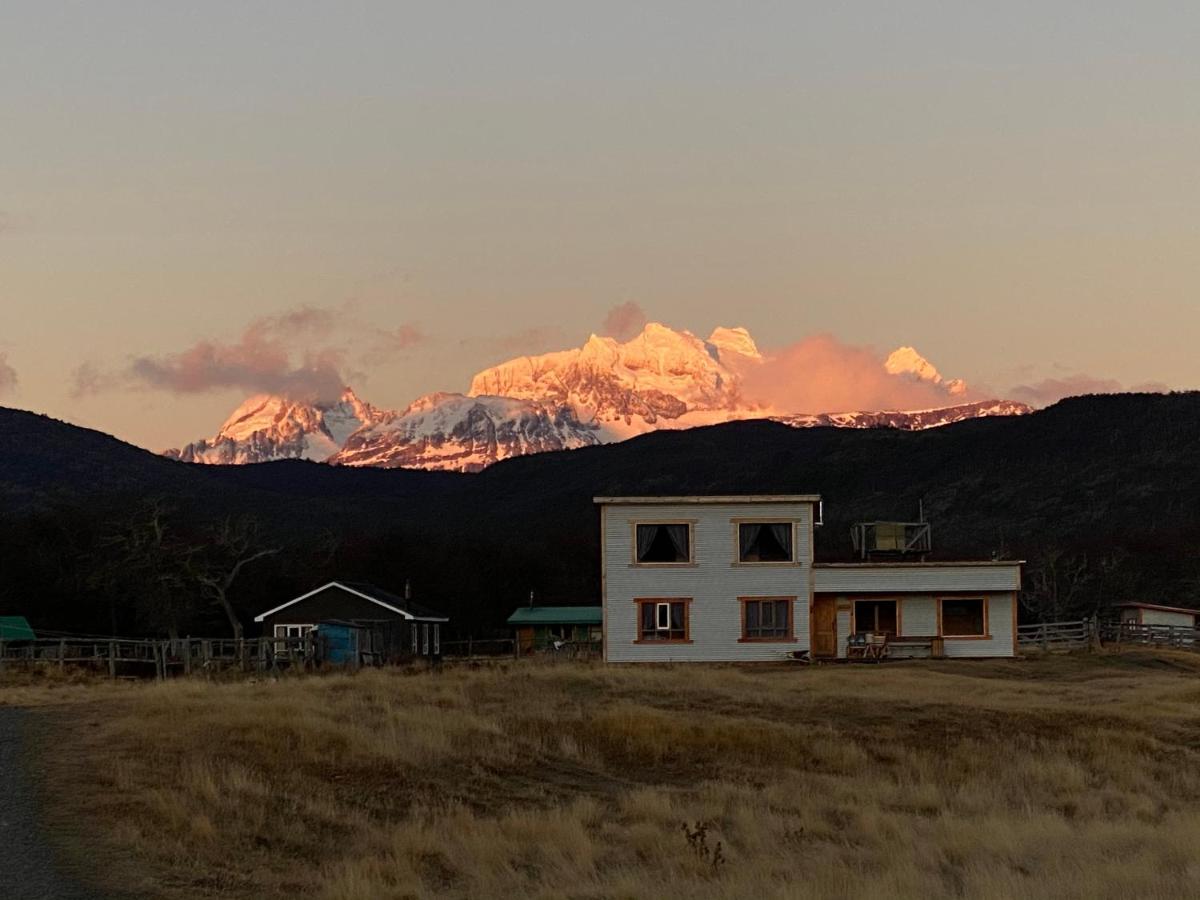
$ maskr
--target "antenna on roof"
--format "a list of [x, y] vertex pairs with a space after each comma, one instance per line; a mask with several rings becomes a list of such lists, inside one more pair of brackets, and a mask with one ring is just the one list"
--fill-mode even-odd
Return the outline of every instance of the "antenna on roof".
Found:
[[529, 593], [529, 607], [532, 608], [534, 607], [534, 592], [532, 589]]
[[405, 600], [411, 600], [412, 592], [411, 583], [411, 579], [406, 579], [405, 583], [404, 592], [404, 596]]

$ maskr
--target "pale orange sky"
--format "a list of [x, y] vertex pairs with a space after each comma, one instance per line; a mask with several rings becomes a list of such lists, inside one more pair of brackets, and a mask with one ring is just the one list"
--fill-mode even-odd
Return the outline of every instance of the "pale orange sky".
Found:
[[[428, 390], [464, 390], [473, 371], [508, 356], [580, 344], [615, 304], [634, 300], [653, 318], [705, 335], [714, 325], [746, 325], [764, 346], [782, 346], [818, 332], [882, 350], [913, 343], [946, 373], [996, 388], [1081, 373], [1122, 383], [1200, 387], [1194, 344], [1200, 333], [1200, 102], [1200, 11], [1188, 4], [1045, 3], [755, 4], [736, 13], [725, 3], [186, 4], [161, 2], [79, 4], [7, 2], [0, 18], [0, 401], [92, 425], [155, 450], [210, 434], [241, 397], [237, 390], [183, 395], [114, 382], [87, 396], [71, 396], [72, 376], [81, 364], [102, 375], [123, 371], [136, 358], [181, 352], [203, 339], [236, 342], [252, 321], [307, 306], [345, 311], [356, 386], [372, 403], [399, 407]], [[421, 340], [377, 341], [408, 325]]]

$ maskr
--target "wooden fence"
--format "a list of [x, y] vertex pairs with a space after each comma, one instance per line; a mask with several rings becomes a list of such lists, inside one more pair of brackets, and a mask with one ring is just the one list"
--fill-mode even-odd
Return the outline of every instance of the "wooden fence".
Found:
[[1089, 619], [1084, 620], [1041, 623], [1018, 626], [1017, 633], [1018, 648], [1025, 650], [1039, 649], [1043, 651], [1085, 649], [1091, 646], [1096, 632], [1094, 621]]
[[120, 674], [164, 678], [171, 674], [213, 673], [225, 670], [260, 671], [311, 667], [315, 659], [315, 641], [310, 634], [298, 637], [269, 637], [239, 640], [187, 638], [171, 640], [148, 640], [81, 638], [61, 638], [0, 642], [0, 671], [7, 666], [85, 666], [115, 677]]
[[1200, 629], [1186, 627], [1118, 622], [1107, 622], [1100, 625], [1100, 638], [1106, 642], [1119, 645], [1124, 644], [1132, 644], [1200, 651]]

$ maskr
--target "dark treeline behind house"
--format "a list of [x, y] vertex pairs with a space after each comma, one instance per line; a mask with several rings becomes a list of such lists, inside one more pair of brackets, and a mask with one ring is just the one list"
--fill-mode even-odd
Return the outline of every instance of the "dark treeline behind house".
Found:
[[1022, 616], [1029, 620], [1077, 618], [1126, 600], [1200, 606], [1200, 394], [1079, 397], [1030, 416], [974, 420], [926, 432], [801, 430], [762, 420], [654, 434], [619, 444], [510, 460], [476, 475], [337, 468], [299, 461], [239, 467], [192, 466], [160, 458], [107, 436], [28, 413], [0, 409], [0, 614], [25, 614], [37, 628], [78, 633], [233, 635], [239, 624], [253, 634], [253, 615], [332, 579], [365, 580], [399, 593], [411, 581], [415, 598], [452, 616], [457, 633], [487, 634], [533, 593], [540, 604], [597, 603], [599, 598], [598, 517], [591, 497], [606, 494], [817, 492], [826, 500], [826, 524], [817, 534], [818, 559], [850, 558], [849, 525], [855, 521], [914, 517], [920, 502], [933, 525], [935, 558], [1026, 558]]

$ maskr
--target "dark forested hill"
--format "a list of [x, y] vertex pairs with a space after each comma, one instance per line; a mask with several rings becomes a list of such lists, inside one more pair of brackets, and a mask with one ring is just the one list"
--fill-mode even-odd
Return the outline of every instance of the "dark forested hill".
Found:
[[[113, 547], [152, 506], [181, 549], [208, 546], [216, 522], [255, 520], [257, 542], [282, 551], [250, 568], [234, 589], [236, 604], [248, 615], [330, 577], [358, 578], [397, 588], [408, 578], [425, 603], [446, 608], [460, 624], [481, 628], [497, 623], [533, 589], [544, 602], [594, 602], [599, 590], [596, 494], [818, 492], [826, 499], [826, 526], [818, 533], [818, 555], [830, 560], [849, 554], [848, 525], [860, 519], [911, 517], [923, 500], [939, 557], [1001, 555], [1029, 559], [1027, 600], [1052, 614], [1073, 614], [1115, 600], [1132, 598], [1191, 605], [1200, 587], [1200, 394], [1079, 397], [1030, 416], [973, 420], [924, 432], [794, 428], [760, 420], [676, 432], [662, 431], [619, 444], [513, 459], [475, 475], [341, 468], [298, 462], [219, 468], [174, 463], [100, 434], [27, 413], [0, 409], [0, 612], [24, 613], [45, 626], [75, 630], [129, 630], [160, 628], [146, 574], [112, 570]], [[223, 629], [223, 621], [183, 577], [170, 583], [184, 597], [175, 624], [193, 631]]]

